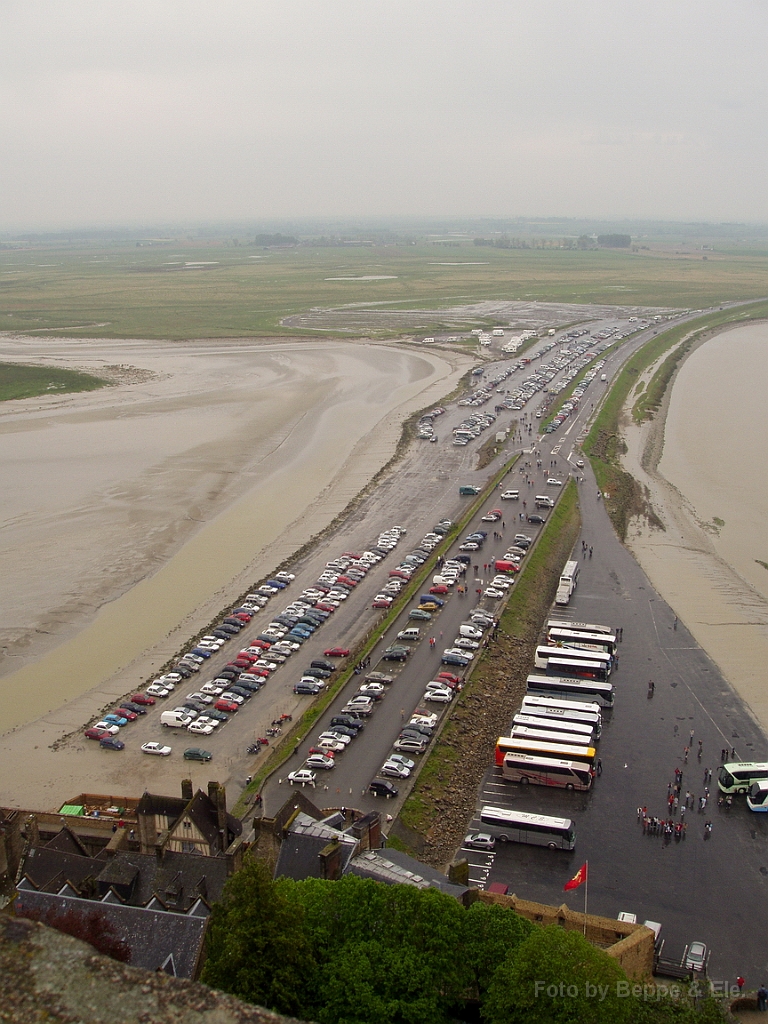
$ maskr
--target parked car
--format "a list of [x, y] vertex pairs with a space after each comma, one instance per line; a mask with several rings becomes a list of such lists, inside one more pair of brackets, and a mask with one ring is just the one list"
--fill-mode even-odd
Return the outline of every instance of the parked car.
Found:
[[313, 771], [306, 769], [299, 769], [289, 773], [287, 777], [290, 784], [301, 784], [302, 786], [309, 785], [315, 788], [316, 780], [316, 776]]
[[106, 749], [115, 750], [119, 751], [124, 749], [125, 745], [124, 742], [112, 736], [101, 737], [99, 742], [100, 746]]
[[369, 790], [374, 796], [383, 796], [390, 798], [398, 796], [399, 791], [393, 783], [387, 779], [375, 779], [370, 783]]
[[334, 768], [336, 763], [333, 757], [326, 754], [316, 753], [308, 756], [305, 762], [305, 767], [309, 769], [318, 769], [329, 770]]
[[154, 697], [145, 695], [141, 693], [132, 695], [131, 699], [131, 703], [141, 706], [154, 706], [156, 703]]
[[185, 749], [183, 756], [185, 760], [193, 760], [203, 762], [209, 762], [212, 758], [212, 753], [201, 748], [193, 747]]
[[493, 850], [495, 846], [495, 838], [487, 833], [471, 833], [465, 837], [463, 845], [472, 848], [484, 850]]
[[85, 738], [96, 740], [100, 740], [111, 735], [111, 733], [104, 728], [91, 727], [84, 731]]
[[380, 768], [379, 774], [383, 776], [391, 776], [397, 778], [408, 778], [410, 775], [410, 769], [395, 761], [387, 760]]
[[159, 742], [151, 741], [143, 744], [141, 747], [142, 753], [163, 756], [168, 756], [172, 753], [172, 748]]
[[97, 722], [93, 728], [100, 730], [107, 735], [115, 735], [119, 733], [120, 729], [116, 724], [103, 720], [98, 722]]

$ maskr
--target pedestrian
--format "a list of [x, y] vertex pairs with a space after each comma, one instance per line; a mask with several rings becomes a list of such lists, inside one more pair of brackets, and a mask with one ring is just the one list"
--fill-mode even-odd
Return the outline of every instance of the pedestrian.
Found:
[[767, 989], [763, 983], [758, 990], [758, 1010], [763, 1014], [764, 1014], [768, 1005], [768, 987]]
[[673, 630], [676, 631], [677, 629], [678, 622], [678, 618], [679, 617], [675, 616], [673, 624]]
[[681, 822], [684, 818], [687, 805], [684, 805], [680, 807], [680, 812]]
[[736, 755], [736, 751], [734, 746], [731, 751], [731, 757], [733, 761], [735, 761]]
[[650, 695], [653, 696], [653, 695], [655, 691], [655, 684], [653, 680], [649, 680], [649, 682], [648, 686]]
[[401, 716], [401, 720], [404, 719], [405, 715], [405, 710], [401, 708], [401, 713], [400, 711]]
[[598, 777], [602, 775], [602, 761], [599, 757], [597, 760], [597, 764], [596, 768]]
[[505, 529], [505, 521], [502, 520], [502, 529]]
[[593, 548], [591, 545], [589, 548], [589, 557], [592, 558], [593, 552]]
[[689, 747], [685, 745], [684, 752], [684, 763], [686, 763], [687, 764], [689, 752]]
[[690, 733], [689, 744], [692, 745], [694, 736], [694, 729], [691, 729]]
[[670, 812], [672, 811], [673, 803], [675, 798], [673, 793], [671, 791], [668, 797], [668, 807]]
[[691, 794], [689, 790], [686, 791], [685, 802], [685, 806], [687, 807], [688, 806], [690, 801], [691, 801]]
[[702, 795], [699, 799], [699, 813], [703, 812], [706, 807], [707, 803], [707, 797]]
[[699, 739], [698, 743], [698, 747], [697, 756], [699, 761], [701, 760], [703, 751], [703, 741]]
[[724, 748], [722, 748], [721, 751], [720, 759], [721, 763], [725, 762], [727, 758], [727, 750]]
[[[668, 786], [668, 797], [671, 795], [672, 791], [673, 783], [669, 781]], [[675, 770], [675, 774], [677, 777], [677, 770]]]
[[707, 781], [711, 782], [712, 778], [712, 769], [708, 767], [707, 772]]
[[673, 814], [676, 814], [677, 812], [678, 807], [679, 803], [679, 799], [677, 795], [676, 794], [673, 798], [673, 802], [672, 806]]
[[745, 984], [745, 980], [742, 976], [738, 976], [736, 980], [739, 991], [741, 993]]

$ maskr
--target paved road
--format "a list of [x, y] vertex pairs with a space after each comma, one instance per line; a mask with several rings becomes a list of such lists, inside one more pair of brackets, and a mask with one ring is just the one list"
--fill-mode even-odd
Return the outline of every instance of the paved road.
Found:
[[[699, 939], [713, 948], [710, 977], [732, 981], [741, 973], [751, 985], [759, 985], [768, 971], [768, 962], [760, 914], [768, 894], [768, 820], [748, 811], [742, 796], [729, 811], [717, 808], [716, 773], [723, 747], [735, 747], [737, 759], [766, 759], [768, 744], [746, 709], [715, 666], [675, 617], [614, 533], [589, 472], [582, 488], [583, 538], [594, 547], [594, 558], [582, 560], [579, 585], [568, 609], [557, 609], [557, 617], [608, 624], [625, 629], [619, 668], [611, 677], [617, 688], [616, 709], [608, 713], [599, 749], [604, 771], [589, 794], [577, 794], [504, 784], [495, 768], [488, 771], [478, 801], [574, 818], [577, 831], [577, 847], [571, 854], [517, 845], [488, 855], [468, 853], [474, 876], [480, 882], [502, 881], [523, 897], [582, 909], [581, 893], [564, 894], [562, 886], [585, 860], [590, 861], [589, 909], [612, 917], [625, 910], [662, 923], [666, 955], [681, 956], [686, 943]], [[712, 767], [716, 778], [710, 786], [714, 799], [704, 815], [689, 810], [686, 840], [667, 843], [660, 837], [644, 835], [636, 817], [636, 807], [646, 805], [651, 815], [666, 816], [667, 787], [677, 767], [683, 770], [683, 793], [689, 787], [697, 798], [704, 794], [703, 768]], [[693, 729], [693, 750], [686, 765], [683, 752]], [[704, 820], [713, 819], [712, 838], [704, 840]], [[655, 695], [649, 700], [647, 683], [652, 677], [656, 684]], [[703, 740], [703, 757], [697, 761], [697, 740]]]

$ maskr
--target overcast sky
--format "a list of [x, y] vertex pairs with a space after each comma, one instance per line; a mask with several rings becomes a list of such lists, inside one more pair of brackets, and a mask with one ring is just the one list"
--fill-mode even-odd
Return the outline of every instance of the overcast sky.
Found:
[[567, 0], [273, 0], [46, 0], [1, 0], [0, 5], [0, 230], [290, 217], [463, 216], [569, 216], [768, 221], [768, 4], [763, 0]]

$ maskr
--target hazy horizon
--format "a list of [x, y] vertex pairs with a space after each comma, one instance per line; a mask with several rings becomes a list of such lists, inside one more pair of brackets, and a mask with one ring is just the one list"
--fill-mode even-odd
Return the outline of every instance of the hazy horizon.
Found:
[[540, 6], [497, 0], [473, 7], [451, 0], [362, 5], [345, 0], [326, 3], [225, 0], [221, 3], [71, 0], [10, 2], [0, 5], [0, 232], [194, 223], [420, 219], [537, 218], [763, 224], [768, 222], [768, 198], [763, 187], [767, 153], [768, 87], [762, 66], [768, 9], [756, 0], [725, 8], [711, 0], [650, 1], [636, 8], [598, 0], [577, 7], [559, 0]]

